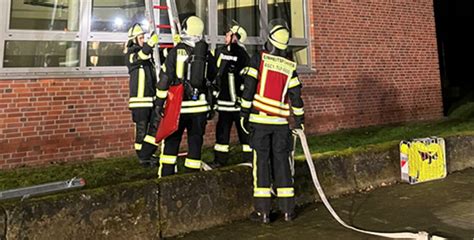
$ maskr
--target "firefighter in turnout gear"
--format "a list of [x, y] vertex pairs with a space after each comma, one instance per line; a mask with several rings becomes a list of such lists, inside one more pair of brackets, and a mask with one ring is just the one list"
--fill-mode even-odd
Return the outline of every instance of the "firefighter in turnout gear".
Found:
[[229, 29], [226, 35], [226, 45], [216, 50], [217, 66], [218, 70], [216, 78], [216, 83], [219, 87], [217, 102], [218, 121], [216, 127], [216, 143], [214, 147], [214, 165], [219, 166], [226, 165], [229, 155], [229, 144], [231, 128], [234, 123], [236, 124], [239, 140], [242, 145], [242, 154], [244, 162], [251, 162], [252, 158], [252, 151], [248, 143], [248, 136], [241, 127], [240, 122], [240, 102], [244, 85], [243, 78], [240, 73], [243, 68], [248, 65], [250, 58], [243, 44], [247, 37], [246, 30], [237, 24]]
[[249, 66], [243, 69], [242, 73], [245, 77], [245, 88], [242, 96], [241, 111], [241, 123], [244, 129], [250, 131], [250, 144], [254, 151], [253, 168], [254, 186], [253, 190], [255, 212], [251, 214], [250, 219], [265, 223], [270, 223], [271, 199], [272, 186], [279, 201], [279, 207], [283, 214], [286, 222], [295, 219], [295, 207], [293, 181], [289, 160], [291, 148], [291, 132], [288, 121], [288, 117], [293, 114], [295, 121], [295, 128], [303, 128], [304, 120], [303, 102], [301, 98], [301, 91], [302, 85], [296, 73], [297, 64], [288, 57], [287, 49], [289, 38], [289, 29], [284, 21], [276, 21], [269, 24], [270, 28], [268, 39], [264, 46], [264, 50], [252, 57]]
[[155, 142], [155, 136], [159, 119], [154, 110], [154, 100], [156, 93], [156, 75], [153, 57], [152, 53], [154, 48], [158, 41], [158, 37], [156, 33], [152, 33], [149, 39], [145, 43], [144, 36], [144, 32], [142, 28], [139, 24], [134, 24], [128, 32], [128, 37], [126, 57], [126, 62], [130, 76], [129, 89], [129, 108], [132, 113], [132, 118], [135, 125], [135, 142], [134, 146], [140, 162], [144, 167], [156, 165], [156, 159], [153, 155], [157, 149], [157, 145]]
[[169, 53], [160, 71], [160, 79], [158, 83], [157, 97], [156, 101], [157, 111], [161, 114], [162, 107], [167, 98], [168, 88], [172, 85], [183, 84], [184, 88], [184, 92], [179, 120], [178, 130], [166, 138], [163, 143], [160, 157], [158, 173], [159, 177], [171, 175], [175, 173], [175, 167], [180, 144], [184, 130], [187, 130], [188, 144], [188, 152], [185, 161], [185, 166], [187, 171], [199, 171], [201, 168], [201, 151], [206, 124], [208, 119], [212, 114], [210, 103], [212, 101], [208, 79], [214, 79], [216, 70], [215, 61], [208, 50], [208, 46], [202, 38], [203, 35], [204, 25], [201, 19], [195, 16], [191, 16], [183, 21], [183, 33], [181, 37], [181, 42], [174, 47]]

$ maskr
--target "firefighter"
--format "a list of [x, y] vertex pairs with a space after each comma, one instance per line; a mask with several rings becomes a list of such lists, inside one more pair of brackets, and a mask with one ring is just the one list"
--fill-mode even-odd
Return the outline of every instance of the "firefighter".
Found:
[[174, 174], [180, 144], [184, 130], [187, 130], [188, 144], [188, 151], [184, 166], [188, 172], [197, 171], [201, 170], [201, 151], [205, 129], [208, 118], [212, 117], [213, 113], [210, 105], [211, 99], [210, 89], [207, 83], [216, 76], [215, 61], [208, 50], [208, 46], [203, 39], [203, 35], [204, 25], [201, 19], [195, 16], [191, 16], [183, 21], [181, 42], [174, 47], [169, 53], [160, 71], [160, 78], [158, 86], [156, 105], [159, 106], [157, 110], [159, 114], [167, 97], [168, 90], [170, 85], [176, 85], [182, 83], [184, 87], [184, 92], [179, 120], [178, 130], [166, 138], [162, 147], [159, 164], [158, 175], [162, 177]]
[[243, 68], [248, 65], [250, 58], [243, 44], [247, 37], [247, 34], [244, 28], [238, 25], [233, 25], [226, 34], [226, 45], [218, 49], [215, 54], [217, 61], [217, 66], [218, 70], [216, 78], [216, 83], [219, 87], [217, 102], [218, 121], [216, 127], [216, 142], [214, 148], [214, 167], [226, 165], [229, 155], [229, 146], [230, 134], [232, 126], [235, 122], [240, 143], [242, 144], [242, 154], [244, 162], [251, 162], [252, 158], [252, 151], [248, 143], [248, 136], [241, 127], [240, 123], [240, 100], [243, 88], [243, 79], [240, 73]]
[[264, 50], [252, 57], [249, 66], [242, 70], [245, 79], [241, 107], [241, 124], [246, 131], [250, 131], [250, 144], [253, 149], [253, 172], [254, 182], [253, 191], [255, 211], [249, 216], [251, 220], [266, 223], [270, 223], [271, 199], [271, 189], [273, 185], [279, 203], [279, 207], [284, 216], [284, 221], [291, 221], [296, 217], [294, 196], [293, 179], [290, 168], [289, 157], [291, 145], [291, 131], [289, 125], [288, 118], [292, 112], [295, 122], [294, 128], [299, 128], [303, 129], [304, 119], [303, 102], [301, 98], [301, 91], [302, 85], [296, 73], [296, 63], [291, 60], [287, 51], [289, 38], [289, 29], [285, 22], [279, 21], [273, 21], [269, 24], [270, 28], [268, 39], [264, 46]]
[[159, 119], [154, 110], [154, 98], [156, 94], [156, 76], [154, 62], [152, 52], [158, 41], [158, 37], [156, 33], [152, 33], [149, 39], [145, 43], [144, 35], [145, 33], [140, 24], [135, 24], [128, 30], [128, 37], [126, 57], [126, 62], [130, 76], [129, 89], [130, 90], [129, 107], [132, 113], [132, 118], [135, 125], [135, 142], [134, 146], [140, 162], [144, 167], [151, 167], [157, 164], [154, 154], [157, 149], [157, 145], [155, 142], [155, 136]]

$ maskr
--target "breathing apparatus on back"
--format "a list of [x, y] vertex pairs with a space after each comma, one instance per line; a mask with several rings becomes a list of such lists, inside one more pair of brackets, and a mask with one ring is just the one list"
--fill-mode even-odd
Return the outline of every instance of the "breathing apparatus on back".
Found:
[[184, 82], [185, 86], [186, 95], [191, 96], [191, 100], [198, 100], [199, 96], [199, 90], [203, 87], [205, 78], [205, 74], [207, 66], [207, 57], [208, 45], [202, 38], [204, 29], [204, 25], [203, 21], [199, 18], [195, 16], [187, 17], [183, 22], [182, 37], [181, 35], [182, 42], [188, 46], [193, 48], [192, 52], [188, 52], [189, 56], [186, 61], [187, 65], [187, 70], [186, 81]]

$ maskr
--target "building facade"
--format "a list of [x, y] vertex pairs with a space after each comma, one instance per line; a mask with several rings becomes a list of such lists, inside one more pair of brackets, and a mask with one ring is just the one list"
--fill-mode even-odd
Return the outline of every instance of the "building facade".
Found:
[[[124, 63], [123, 50], [128, 27], [135, 22], [146, 24], [144, 0], [6, 0], [0, 2], [0, 117], [0, 169], [62, 162], [85, 161], [93, 159], [133, 154], [133, 125], [128, 107], [128, 76]], [[431, 0], [405, 1], [372, 1], [304, 0], [298, 1], [280, 0], [178, 0], [177, 5], [181, 19], [191, 15], [199, 15], [206, 23], [206, 39], [213, 48], [223, 45], [225, 31], [236, 21], [245, 27], [249, 34], [247, 49], [253, 55], [265, 40], [268, 19], [281, 18], [286, 19], [292, 29], [291, 47], [303, 84], [307, 133], [321, 133], [340, 129], [401, 122], [442, 118], [442, 99], [433, 4]], [[214, 123], [207, 125], [206, 143], [214, 142]], [[161, 42], [171, 41], [171, 34], [165, 30], [160, 33]]]

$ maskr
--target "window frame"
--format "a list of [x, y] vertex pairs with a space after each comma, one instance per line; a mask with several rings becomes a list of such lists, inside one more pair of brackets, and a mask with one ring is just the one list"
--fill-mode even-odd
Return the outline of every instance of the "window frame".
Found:
[[[0, 20], [6, 24], [0, 24], [0, 79], [17, 79], [51, 77], [94, 77], [127, 76], [128, 72], [125, 66], [87, 66], [87, 59], [88, 43], [93, 41], [104, 42], [124, 42], [127, 38], [127, 33], [101, 32], [93, 32], [91, 24], [93, 0], [80, 0], [79, 19], [79, 28], [77, 32], [72, 32], [41, 30], [20, 30], [10, 29], [11, 4], [13, 0], [0, 1], [0, 12], [2, 16]], [[37, 67], [14, 67], [4, 68], [5, 46], [6, 42], [15, 40], [38, 41], [71, 41], [80, 42], [79, 61], [79, 67], [51, 67], [47, 68]], [[307, 65], [298, 65], [299, 72], [308, 72], [312, 71], [312, 62], [309, 20], [309, 4], [307, 0], [304, 0], [303, 9], [305, 29], [305, 38], [291, 38], [289, 45], [292, 46], [306, 48], [307, 54]], [[260, 22], [260, 32], [259, 36], [249, 36], [244, 44], [249, 45], [261, 45], [265, 42], [266, 36], [266, 29], [268, 21], [268, 0], [259, 0]], [[208, 24], [208, 33], [205, 37], [211, 48], [215, 49], [218, 44], [224, 44], [224, 36], [218, 34], [218, 24]], [[207, 15], [207, 23], [215, 23], [218, 21], [217, 0], [208, 0], [208, 9], [217, 9], [214, 11], [209, 11]], [[170, 42], [172, 38], [171, 34], [159, 34], [160, 41], [166, 41]]]

